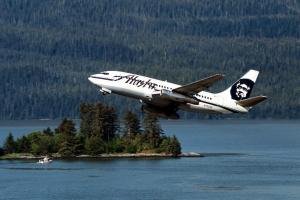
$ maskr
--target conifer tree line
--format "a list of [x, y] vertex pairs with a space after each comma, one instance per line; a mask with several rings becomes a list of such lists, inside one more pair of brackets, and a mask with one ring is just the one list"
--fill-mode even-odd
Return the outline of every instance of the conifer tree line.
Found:
[[75, 124], [72, 120], [65, 118], [54, 131], [49, 128], [42, 131], [30, 133], [15, 140], [11, 132], [7, 137], [2, 148], [0, 148], [0, 154], [23, 153], [31, 153], [35, 155], [49, 155], [57, 153], [63, 157], [71, 157], [85, 154], [94, 156], [105, 153], [164, 153], [169, 155], [178, 156], [181, 152], [181, 146], [178, 140], [175, 136], [165, 136], [156, 116], [152, 114], [145, 114], [142, 124], [136, 114], [130, 111], [126, 112], [123, 119], [119, 120], [114, 108], [105, 105], [101, 103], [89, 104], [91, 103], [83, 103], [80, 107], [80, 127], [77, 132]]
[[[252, 95], [265, 95], [271, 98], [256, 107], [247, 115], [229, 115], [221, 117], [266, 118], [300, 118], [300, 89], [299, 85], [300, 63], [300, 0], [100, 0], [0, 0], [0, 104], [0, 119], [46, 119], [79, 118], [79, 109], [81, 102], [95, 102], [100, 101], [118, 107], [117, 114], [124, 113], [129, 107], [136, 113], [141, 114], [140, 107], [134, 100], [122, 98], [112, 95], [104, 97], [99, 96], [87, 79], [91, 75], [106, 70], [115, 70], [144, 75], [184, 85], [216, 73], [221, 73], [225, 75], [224, 79], [210, 88], [210, 92], [221, 92], [252, 67], [261, 72], [255, 85]], [[189, 113], [183, 113], [181, 118], [219, 118], [219, 116]]]

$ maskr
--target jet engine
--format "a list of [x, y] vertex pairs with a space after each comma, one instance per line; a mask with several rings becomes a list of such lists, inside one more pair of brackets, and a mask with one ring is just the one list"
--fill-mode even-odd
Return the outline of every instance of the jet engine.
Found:
[[176, 110], [172, 109], [165, 108], [154, 106], [147, 104], [143, 104], [141, 110], [144, 112], [151, 113], [158, 116], [159, 117], [167, 119], [178, 119], [181, 117], [177, 114]]
[[175, 92], [168, 90], [162, 89], [164, 90], [159, 91], [159, 93], [157, 94], [151, 95], [153, 96], [158, 95], [162, 97], [163, 98], [171, 100], [182, 103], [189, 103], [193, 104], [198, 105], [199, 102], [196, 100], [192, 98]]
[[103, 87], [99, 89], [100, 91], [103, 95], [110, 94], [112, 93], [112, 91], [106, 88]]

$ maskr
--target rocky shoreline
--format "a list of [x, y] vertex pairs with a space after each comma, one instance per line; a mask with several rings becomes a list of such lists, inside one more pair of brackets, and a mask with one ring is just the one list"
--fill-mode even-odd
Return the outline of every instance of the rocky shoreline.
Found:
[[[171, 155], [173, 154], [159, 153], [116, 153], [110, 154], [90, 155], [81, 155], [70, 157], [67, 158], [76, 159], [81, 159], [96, 158], [94, 159], [100, 158], [98, 159], [105, 158], [170, 158], [191, 157], [204, 157], [204, 155], [199, 153], [193, 152], [189, 152], [185, 153], [182, 153], [177, 156]], [[11, 154], [7, 154], [0, 157], [0, 160], [23, 160], [40, 159], [45, 157], [47, 155], [40, 156], [36, 156], [32, 154], [20, 153], [15, 153]], [[54, 159], [63, 159], [65, 158], [58, 154], [52, 154], [50, 157]]]

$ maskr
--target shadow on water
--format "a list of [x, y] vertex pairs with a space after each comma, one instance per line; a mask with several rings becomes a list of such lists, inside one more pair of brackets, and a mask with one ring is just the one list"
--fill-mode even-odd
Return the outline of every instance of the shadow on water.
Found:
[[214, 186], [204, 185], [196, 185], [196, 187], [195, 185], [196, 189], [209, 191], [238, 191], [243, 189], [242, 187], [238, 186], [226, 186], [218, 185]]
[[87, 176], [90, 178], [98, 178], [102, 176], [92, 175]]
[[250, 154], [240, 153], [201, 153], [201, 155], [203, 155], [205, 157], [217, 157], [221, 156], [219, 157], [228, 156], [246, 156]]

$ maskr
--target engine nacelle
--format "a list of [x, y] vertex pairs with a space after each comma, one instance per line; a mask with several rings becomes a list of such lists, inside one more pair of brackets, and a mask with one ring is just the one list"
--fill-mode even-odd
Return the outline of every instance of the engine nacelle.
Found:
[[104, 95], [113, 93], [112, 92], [112, 91], [106, 88], [102, 88], [104, 87], [100, 88], [100, 92]]
[[178, 119], [181, 117], [175, 112], [177, 111], [162, 108], [149, 105], [146, 104], [141, 106], [143, 107], [141, 108], [143, 112], [146, 112], [151, 113], [158, 116], [159, 117], [169, 119]]
[[185, 103], [189, 103], [194, 104], [196, 105], [200, 103], [196, 100], [187, 96], [174, 92], [173, 92], [169, 90], [162, 89], [160, 92], [160, 96], [163, 98], [171, 100], [178, 102]]

